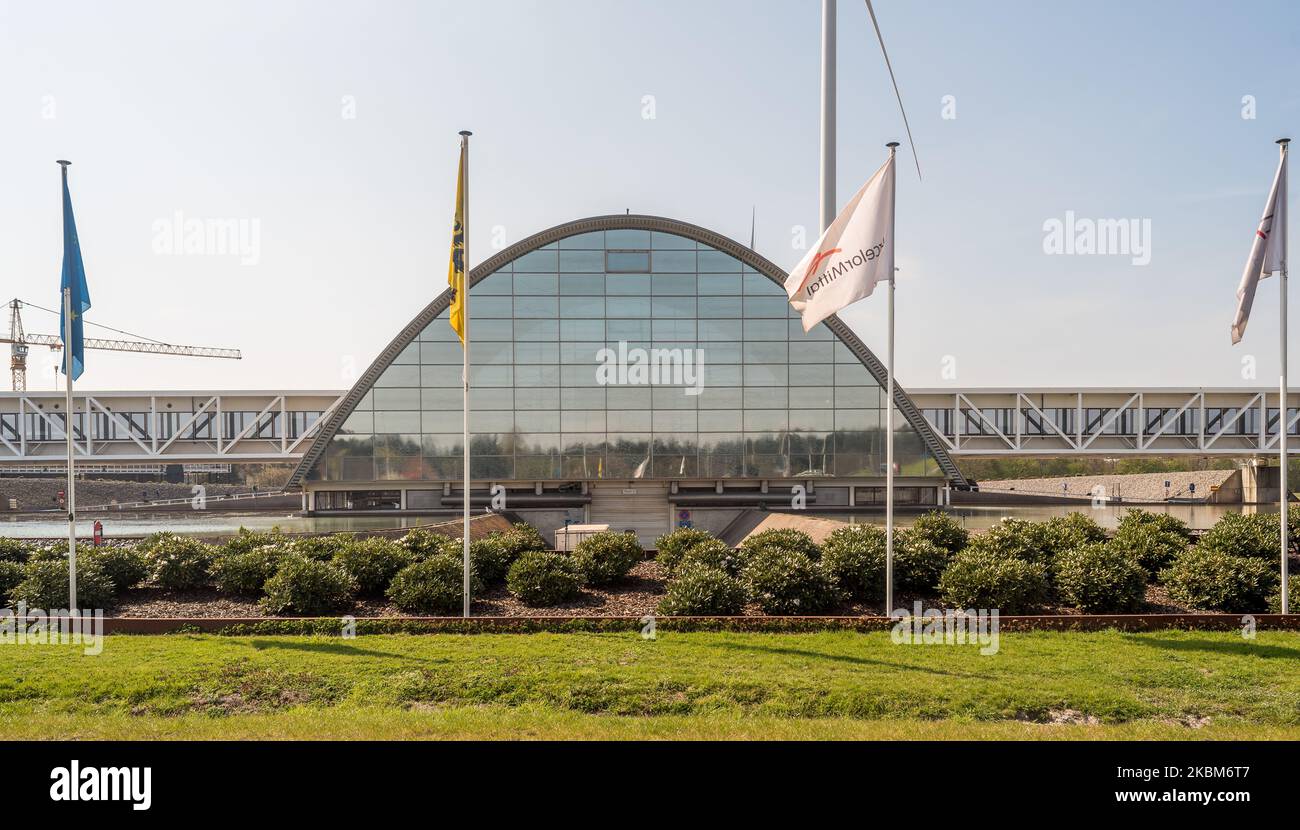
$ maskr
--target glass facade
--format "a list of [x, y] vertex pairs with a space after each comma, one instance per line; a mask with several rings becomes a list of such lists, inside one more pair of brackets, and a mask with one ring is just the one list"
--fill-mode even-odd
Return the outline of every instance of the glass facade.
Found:
[[[478, 282], [470, 293], [472, 477], [481, 480], [697, 479], [872, 477], [884, 475], [884, 392], [861, 363], [824, 324], [805, 334], [780, 285], [730, 255], [679, 235], [625, 228], [578, 234], [523, 254]], [[317, 481], [459, 481], [462, 475], [461, 347], [443, 311], [388, 366], [332, 438], [307, 478]], [[941, 475], [912, 426], [896, 412], [896, 464], [901, 475]]]

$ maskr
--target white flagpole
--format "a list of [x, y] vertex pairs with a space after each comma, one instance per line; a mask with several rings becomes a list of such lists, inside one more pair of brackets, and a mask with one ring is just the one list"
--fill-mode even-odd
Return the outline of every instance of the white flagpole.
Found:
[[463, 155], [463, 168], [461, 172], [463, 184], [462, 221], [463, 251], [463, 273], [462, 285], [463, 297], [459, 298], [463, 311], [463, 530], [463, 617], [469, 618], [471, 602], [470, 516], [471, 478], [469, 425], [470, 397], [470, 338], [469, 285], [470, 270], [469, 247], [469, 178], [468, 145], [471, 131], [461, 131]]
[[[1287, 275], [1287, 211], [1284, 203], [1278, 206], [1283, 219], [1281, 231], [1283, 256], [1280, 277], [1280, 385], [1279, 430], [1280, 536], [1281, 613], [1288, 614], [1289, 592], [1288, 522], [1289, 516], [1287, 428], [1288, 392]], [[1284, 177], [1280, 193], [1281, 200], [1286, 198], [1289, 169], [1284, 165]], [[1287, 159], [1289, 139], [1278, 139], [1283, 160]]]
[[837, 207], [835, 200], [836, 134], [836, 6], [837, 0], [823, 0], [822, 7], [821, 94], [820, 220], [820, 232], [824, 232], [835, 219]]
[[[69, 578], [69, 616], [75, 615], [77, 606], [75, 499], [73, 420], [74, 413], [72, 364], [73, 354], [73, 313], [70, 286], [63, 288], [64, 336], [63, 352], [65, 375], [65, 432], [67, 479], [66, 494], [69, 546], [68, 556]], [[66, 189], [67, 169], [71, 162], [60, 160], [64, 191]], [[64, 232], [66, 237], [67, 214], [63, 211]]]
[[[891, 272], [888, 276], [889, 283], [887, 311], [887, 389], [886, 412], [887, 453], [886, 492], [886, 600], [885, 615], [891, 615], [894, 608], [893, 579], [894, 517], [894, 439], [893, 416], [894, 409], [895, 295], [896, 276]], [[896, 175], [892, 180], [890, 196], [890, 215], [895, 219]], [[898, 142], [888, 142], [891, 161], [895, 158]]]
[[69, 555], [69, 616], [75, 615], [77, 606], [76, 550], [74, 453], [73, 432], [73, 378], [71, 373], [72, 351], [72, 312], [71, 287], [64, 289], [63, 303], [65, 322], [64, 340], [65, 378], [65, 427], [67, 466], [66, 506], [68, 513]]

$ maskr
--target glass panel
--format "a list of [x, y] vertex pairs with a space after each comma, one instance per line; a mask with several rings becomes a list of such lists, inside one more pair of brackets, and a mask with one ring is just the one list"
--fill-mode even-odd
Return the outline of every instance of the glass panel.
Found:
[[652, 263], [652, 269], [655, 274], [677, 273], [696, 273], [696, 254], [694, 250], [688, 251], [655, 251]]
[[605, 247], [612, 249], [649, 249], [651, 245], [651, 233], [645, 230], [635, 229], [618, 229], [606, 231]]
[[606, 302], [604, 296], [565, 296], [560, 299], [560, 314], [561, 318], [578, 317], [586, 317], [597, 318], [606, 316]]
[[647, 275], [624, 274], [610, 275], [606, 278], [606, 294], [611, 295], [649, 295], [651, 291], [651, 277]]
[[[513, 261], [513, 267], [516, 277], [515, 293], [519, 294], [519, 277], [522, 272], [548, 272], [553, 273], [557, 272], [560, 259], [555, 250], [537, 250], [523, 255]], [[582, 269], [566, 269], [564, 270], [582, 270]]]
[[[476, 284], [471, 309], [471, 418], [475, 476], [503, 479], [614, 479], [704, 477], [879, 476], [883, 473], [882, 390], [854, 355], [823, 324], [804, 334], [780, 284], [724, 253], [672, 234], [629, 229], [580, 234], [522, 256]], [[330, 442], [310, 477], [316, 481], [458, 481], [461, 475], [461, 348], [443, 312], [401, 351]], [[621, 350], [642, 349], [668, 361], [664, 374], [646, 380], [598, 370]], [[939, 471], [915, 432], [898, 416], [898, 468], [910, 475], [936, 476]], [[389, 497], [365, 486], [321, 495], [325, 505], [386, 504]], [[429, 493], [425, 510], [440, 505], [441, 490], [409, 490]], [[228, 422], [242, 426], [255, 413], [227, 413]], [[696, 365], [704, 367], [698, 396], [692, 382]], [[917, 491], [918, 502], [933, 491]]]
[[561, 295], [603, 295], [605, 291], [605, 274], [562, 274], [559, 283]]
[[376, 410], [418, 410], [420, 406], [420, 398], [421, 390], [414, 388], [410, 389], [374, 389]]
[[[515, 296], [528, 295], [555, 296], [558, 292], [558, 276], [554, 274], [529, 273], [525, 274], [515, 273]], [[471, 309], [474, 307], [471, 299]]]
[[651, 248], [658, 250], [693, 250], [697, 247], [695, 241], [673, 234], [658, 232], [651, 232]]
[[650, 271], [650, 253], [646, 251], [611, 251], [606, 252], [606, 271], [610, 273], [646, 273]]
[[605, 248], [605, 231], [594, 231], [560, 239], [558, 246], [560, 250], [573, 249], [600, 250]]
[[698, 254], [698, 272], [703, 273], [741, 273], [741, 262], [730, 255], [714, 250], [701, 248]]
[[701, 273], [698, 278], [699, 295], [739, 295], [741, 291], [741, 277], [733, 274], [709, 274]]
[[375, 387], [415, 387], [420, 385], [420, 368], [415, 365], [393, 365], [386, 368], [375, 383]]
[[560, 252], [559, 262], [561, 270], [568, 272], [594, 272], [599, 273], [605, 271], [605, 256], [604, 251], [564, 250]]
[[420, 433], [420, 411], [376, 411], [374, 415], [375, 431], [386, 433], [400, 432], [405, 433]]

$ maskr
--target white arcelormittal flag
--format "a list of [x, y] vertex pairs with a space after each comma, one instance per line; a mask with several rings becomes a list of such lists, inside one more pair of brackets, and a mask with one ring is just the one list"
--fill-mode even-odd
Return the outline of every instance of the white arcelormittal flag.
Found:
[[800, 313], [805, 332], [826, 318], [850, 304], [871, 294], [877, 283], [892, 279], [894, 271], [894, 159], [893, 154], [854, 196], [822, 235], [816, 244], [790, 273], [784, 283], [791, 306]]
[[1261, 219], [1256, 232], [1248, 261], [1237, 291], [1238, 306], [1231, 330], [1232, 343], [1236, 344], [1242, 339], [1260, 279], [1286, 269], [1286, 191], [1286, 172], [1287, 155], [1283, 154]]

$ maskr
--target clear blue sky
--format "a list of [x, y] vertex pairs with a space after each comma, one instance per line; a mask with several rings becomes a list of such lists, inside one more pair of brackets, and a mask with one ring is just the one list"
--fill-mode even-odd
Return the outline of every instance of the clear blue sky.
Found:
[[[71, 158], [73, 195], [94, 305], [90, 319], [161, 340], [243, 348], [240, 363], [93, 353], [82, 383], [88, 388], [345, 388], [413, 313], [444, 287], [458, 129], [474, 129], [471, 259], [564, 220], [628, 209], [689, 220], [746, 241], [755, 206], [758, 250], [785, 268], [799, 260], [790, 228], [817, 223], [819, 2], [660, 0], [653, 2], [271, 2], [0, 3], [0, 293], [54, 307], [61, 254], [57, 158]], [[1262, 287], [1245, 343], [1229, 347], [1234, 292], [1276, 163], [1275, 137], [1300, 134], [1300, 11], [1293, 2], [947, 2], [878, 0], [877, 9], [914, 128], [924, 182], [904, 156], [899, 178], [899, 379], [905, 386], [941, 386], [944, 356], [956, 358], [957, 385], [1240, 385], [1242, 356], [1255, 355], [1260, 385], [1273, 385], [1277, 366], [1277, 280]], [[882, 162], [884, 141], [905, 136], [863, 2], [840, 0], [839, 193], [842, 202]], [[1127, 256], [1047, 256], [1042, 223], [1066, 214], [1151, 220], [1151, 264], [1135, 267]], [[256, 220], [260, 233], [257, 265], [232, 256], [166, 256], [155, 252], [155, 225], [178, 212], [189, 218]], [[845, 314], [870, 345], [883, 351], [883, 297], [872, 297]], [[49, 354], [35, 350], [29, 388], [53, 388]], [[53, 333], [53, 318], [32, 310], [28, 329]], [[1254, 95], [1257, 118], [1241, 118], [1244, 95]], [[956, 119], [941, 118], [946, 95], [956, 96]], [[654, 95], [655, 119], [642, 118], [645, 95]], [[355, 102], [355, 118], [344, 118], [344, 96]]]

